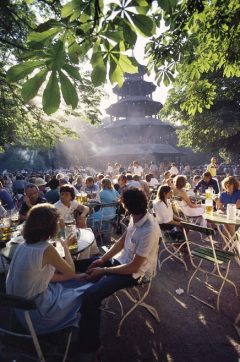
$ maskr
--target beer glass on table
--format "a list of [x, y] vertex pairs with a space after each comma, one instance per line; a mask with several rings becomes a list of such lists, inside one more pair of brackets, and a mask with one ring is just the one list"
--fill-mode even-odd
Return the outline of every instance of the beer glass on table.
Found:
[[71, 234], [75, 235], [74, 236], [74, 239], [71, 245], [69, 245], [69, 250], [77, 250], [78, 247], [77, 242], [77, 232], [76, 223], [75, 219], [73, 215], [69, 213], [70, 214], [66, 214], [64, 218], [64, 222], [65, 228], [64, 226], [65, 238], [66, 238]]
[[11, 236], [11, 222], [9, 217], [5, 217], [0, 220], [0, 227], [1, 237], [2, 241], [6, 242], [10, 240]]
[[212, 214], [213, 212], [213, 200], [208, 198], [205, 200], [205, 212], [209, 214]]

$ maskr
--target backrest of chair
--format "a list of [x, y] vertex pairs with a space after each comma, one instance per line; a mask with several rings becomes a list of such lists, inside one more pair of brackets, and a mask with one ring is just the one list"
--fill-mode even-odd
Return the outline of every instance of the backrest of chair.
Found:
[[28, 299], [21, 297], [3, 293], [0, 293], [0, 306], [3, 307], [19, 309], [26, 310], [31, 310], [36, 309], [36, 304], [34, 300], [32, 299]]
[[183, 200], [182, 199], [178, 197], [174, 196], [171, 200], [171, 204], [173, 211], [173, 213], [177, 216], [182, 218], [185, 219], [185, 216], [181, 209], [181, 207], [179, 203]]
[[207, 228], [194, 224], [182, 221], [181, 222], [181, 226], [186, 230], [190, 230], [198, 232], [207, 236], [211, 236], [211, 238], [214, 234], [214, 230], [210, 228]]

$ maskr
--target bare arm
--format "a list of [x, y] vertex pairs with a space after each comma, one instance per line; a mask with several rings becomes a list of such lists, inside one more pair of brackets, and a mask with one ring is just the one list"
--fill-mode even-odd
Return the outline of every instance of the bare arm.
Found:
[[112, 258], [119, 252], [124, 248], [124, 244], [126, 233], [126, 231], [125, 231], [119, 240], [111, 247], [109, 251], [105, 253], [102, 257], [96, 260], [92, 263], [90, 265], [88, 268], [88, 270], [99, 266], [103, 266], [106, 262]]
[[182, 197], [182, 198], [187, 204], [190, 208], [196, 208], [201, 206], [199, 204], [199, 206], [194, 204], [190, 199], [187, 194], [186, 192], [182, 191], [181, 190], [181, 195], [179, 192], [179, 196]]
[[48, 264], [53, 266], [54, 268], [55, 266], [56, 271], [66, 276], [70, 279], [70, 278], [74, 277], [75, 273], [75, 268], [73, 263], [69, 263], [60, 256], [56, 250], [52, 245], [49, 245], [45, 251], [43, 257], [43, 266]]
[[88, 274], [88, 280], [93, 281], [97, 280], [98, 279], [105, 274], [118, 274], [123, 275], [132, 274], [138, 272], [141, 266], [147, 258], [137, 255], [135, 255], [135, 256], [131, 263], [127, 264], [124, 264], [106, 268], [99, 268], [99, 267], [91, 269], [87, 272]]

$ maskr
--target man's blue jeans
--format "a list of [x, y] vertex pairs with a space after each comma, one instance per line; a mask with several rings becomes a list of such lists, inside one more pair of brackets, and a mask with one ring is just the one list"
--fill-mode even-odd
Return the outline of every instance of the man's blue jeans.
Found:
[[[100, 309], [102, 300], [111, 295], [118, 290], [137, 285], [138, 280], [133, 278], [131, 275], [108, 274], [100, 279], [91, 287], [87, 289], [83, 296], [82, 304], [80, 309], [81, 317], [79, 326], [80, 340], [80, 351], [85, 352], [96, 351], [100, 345], [100, 336], [99, 338], [100, 331], [101, 311]], [[91, 263], [94, 259], [91, 258], [86, 260], [80, 260], [76, 262], [76, 267], [77, 271], [84, 271]], [[109, 261], [104, 265], [109, 267], [120, 264], [116, 261]]]

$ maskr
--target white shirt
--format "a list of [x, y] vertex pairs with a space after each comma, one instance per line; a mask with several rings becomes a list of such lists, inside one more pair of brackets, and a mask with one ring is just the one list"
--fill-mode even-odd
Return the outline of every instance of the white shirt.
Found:
[[141, 256], [146, 258], [140, 268], [138, 272], [131, 275], [136, 279], [145, 275], [152, 276], [154, 273], [158, 256], [158, 249], [160, 234], [160, 229], [155, 218], [151, 214], [147, 212], [145, 216], [136, 223], [132, 223], [134, 222], [131, 216], [130, 221], [127, 231], [124, 244], [124, 248], [121, 252], [116, 255], [115, 259], [119, 261], [121, 265], [122, 264], [127, 264], [131, 263], [135, 255]]
[[159, 181], [155, 178], [151, 178], [151, 179], [149, 183], [150, 188], [151, 187], [155, 187], [159, 185]]
[[176, 166], [172, 166], [169, 171], [171, 174], [172, 175], [178, 175], [179, 173], [179, 171], [177, 167]]
[[143, 170], [142, 166], [138, 165], [140, 166], [134, 166], [133, 169], [133, 173], [141, 177], [143, 172]]
[[167, 200], [167, 205], [161, 200], [154, 200], [153, 203], [153, 208], [156, 215], [157, 222], [160, 224], [164, 224], [168, 223], [173, 220], [173, 212], [172, 207], [169, 200]]
[[142, 187], [140, 182], [139, 181], [131, 180], [129, 181], [128, 181], [126, 185], [127, 185], [128, 188], [138, 188], [136, 189], [142, 190]]
[[70, 206], [71, 207], [68, 207], [61, 202], [61, 200], [60, 200], [53, 205], [58, 209], [58, 210], [60, 214], [60, 218], [64, 220], [66, 214], [73, 214], [74, 210], [76, 210], [79, 205], [77, 201], [75, 200], [71, 201]]

